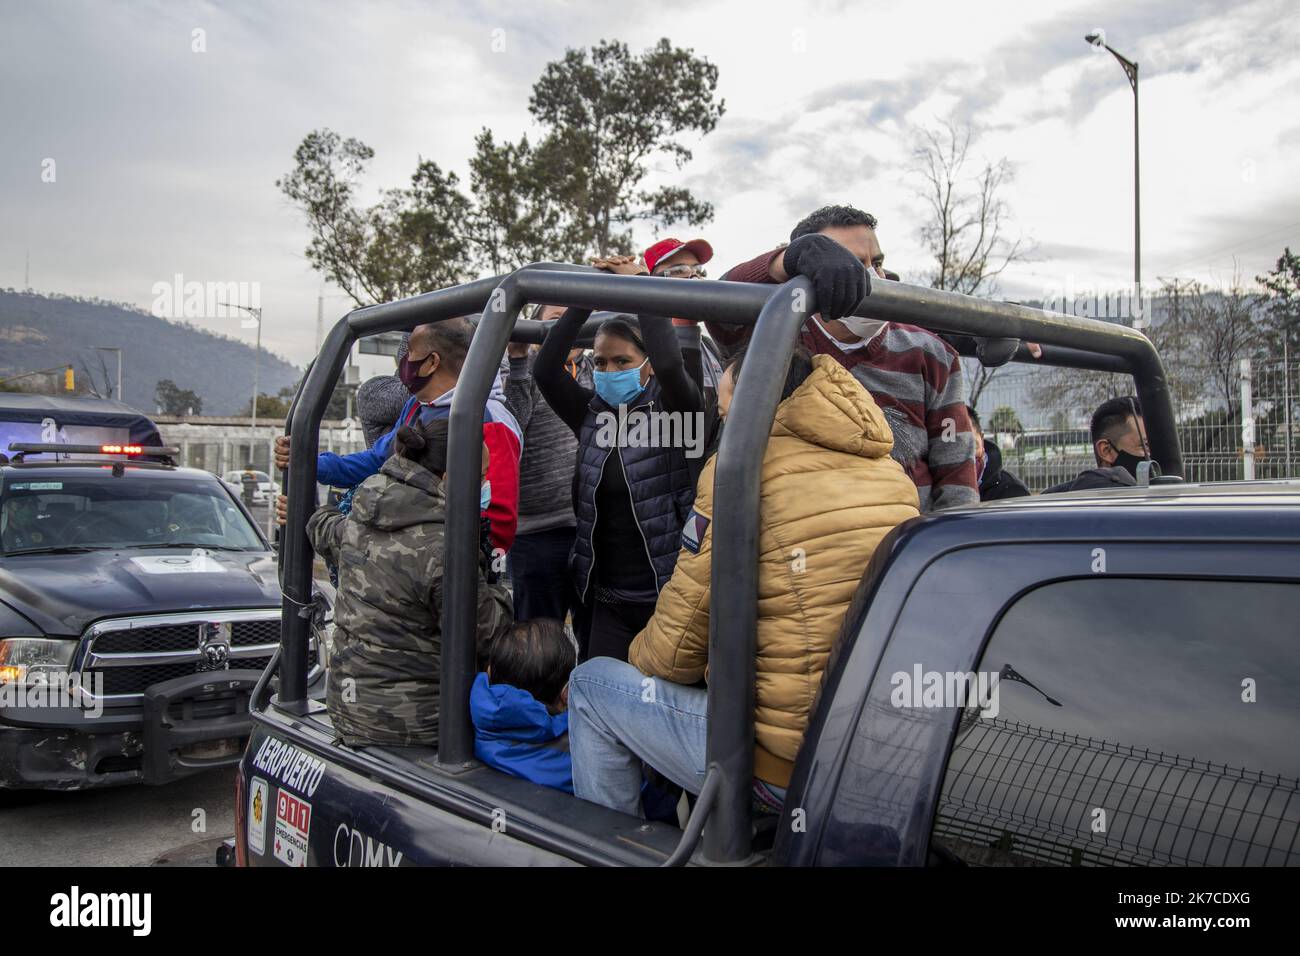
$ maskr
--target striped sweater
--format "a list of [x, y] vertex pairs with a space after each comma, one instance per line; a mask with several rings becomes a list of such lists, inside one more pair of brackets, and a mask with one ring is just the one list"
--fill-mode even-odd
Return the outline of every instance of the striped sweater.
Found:
[[[965, 389], [959, 354], [936, 335], [917, 327], [890, 322], [864, 346], [846, 350], [828, 335], [814, 317], [805, 324], [800, 341], [813, 353], [835, 356], [870, 393], [889, 420], [895, 439], [893, 454], [916, 484], [922, 512], [979, 503], [974, 434], [965, 403]], [[774, 250], [729, 270], [722, 278], [728, 281], [774, 283], [768, 271]], [[750, 330], [707, 324], [711, 336], [729, 350], [738, 346]]]

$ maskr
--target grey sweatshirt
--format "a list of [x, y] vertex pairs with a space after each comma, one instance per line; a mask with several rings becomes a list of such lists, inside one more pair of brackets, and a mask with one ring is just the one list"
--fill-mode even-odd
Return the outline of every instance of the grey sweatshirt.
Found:
[[[518, 421], [524, 435], [519, 477], [520, 489], [517, 534], [526, 534], [576, 525], [572, 503], [574, 469], [576, 465], [577, 438], [544, 400], [531, 374], [532, 355], [524, 358], [511, 358], [505, 385], [505, 404]], [[579, 362], [577, 380], [586, 387], [592, 387], [590, 359], [585, 357]]]

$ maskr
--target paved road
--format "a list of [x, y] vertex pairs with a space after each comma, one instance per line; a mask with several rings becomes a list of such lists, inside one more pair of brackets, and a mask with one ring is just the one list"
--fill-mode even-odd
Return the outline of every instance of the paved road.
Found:
[[[143, 865], [212, 865], [217, 844], [234, 833], [234, 767], [204, 773], [161, 787], [130, 786], [68, 793], [35, 791], [0, 791], [0, 865], [52, 866]], [[205, 830], [196, 833], [195, 810], [203, 810]]]

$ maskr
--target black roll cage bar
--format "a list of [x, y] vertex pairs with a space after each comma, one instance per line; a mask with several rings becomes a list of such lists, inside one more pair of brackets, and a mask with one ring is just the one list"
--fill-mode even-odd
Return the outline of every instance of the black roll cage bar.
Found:
[[[347, 313], [329, 332], [290, 409], [286, 430], [294, 436], [287, 479], [288, 510], [281, 548], [283, 602], [278, 691], [272, 705], [293, 717], [307, 714], [307, 665], [313, 553], [304, 530], [315, 503], [319, 424], [346, 358], [358, 338], [482, 312], [452, 401], [449, 432], [438, 763], [452, 773], [473, 765], [473, 737], [468, 696], [474, 678], [482, 411], [508, 341], [541, 342], [550, 325], [517, 317], [527, 303], [661, 315], [755, 326], [745, 375], [737, 387], [715, 470], [709, 659], [728, 662], [710, 669], [706, 789], [673, 862], [688, 858], [703, 826], [703, 862], [731, 866], [751, 861], [750, 781], [753, 773], [759, 475], [769, 433], [799, 329], [816, 308], [811, 282], [801, 276], [777, 285], [613, 275], [575, 264], [535, 263], [513, 272]], [[1182, 475], [1182, 461], [1166, 374], [1154, 346], [1143, 334], [1128, 327], [890, 281], [875, 281], [855, 313], [978, 339], [1016, 361], [1128, 374], [1134, 378], [1153, 455], [1165, 475]], [[1044, 348], [1040, 359], [1012, 340], [1034, 341]], [[581, 337], [593, 335], [598, 320], [590, 320]], [[967, 342], [958, 350], [973, 355], [976, 347]]]

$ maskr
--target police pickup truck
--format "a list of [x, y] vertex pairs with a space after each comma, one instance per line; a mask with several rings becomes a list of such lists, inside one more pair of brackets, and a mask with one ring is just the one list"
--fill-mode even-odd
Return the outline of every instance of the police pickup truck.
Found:
[[153, 423], [127, 406], [98, 400], [8, 396], [0, 406], [5, 462], [0, 467], [0, 788], [69, 789], [139, 782], [155, 784], [237, 761], [250, 731], [247, 698], [278, 644], [281, 594], [273, 551], [239, 501], [217, 477], [204, 471], [174, 467]]
[[[286, 600], [279, 654], [251, 701], [254, 731], [237, 775], [236, 863], [253, 866], [531, 865], [1300, 865], [1300, 653], [1300, 484], [1259, 482], [1199, 486], [1180, 483], [1181, 456], [1162, 364], [1148, 339], [1128, 328], [894, 283], [877, 284], [858, 310], [954, 335], [978, 355], [1028, 360], [1025, 340], [1042, 344], [1039, 362], [1133, 376], [1160, 476], [1133, 489], [1027, 498], [922, 516], [895, 529], [877, 550], [848, 611], [780, 814], [757, 814], [752, 806], [757, 476], [797, 329], [815, 308], [806, 278], [777, 287], [605, 275], [549, 264], [352, 313], [331, 332], [295, 403], [287, 533], [282, 550]], [[631, 818], [474, 762], [468, 703], [473, 667], [479, 414], [507, 340], [536, 341], [546, 330], [516, 316], [529, 301], [756, 325], [745, 377], [738, 383], [718, 453], [714, 499], [707, 775], [683, 828]], [[481, 310], [487, 303], [452, 409], [439, 738], [437, 748], [350, 748], [336, 739], [327, 710], [309, 693], [310, 623], [294, 606], [312, 601], [307, 537], [316, 428], [354, 338]]]

